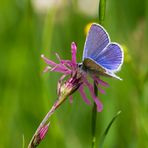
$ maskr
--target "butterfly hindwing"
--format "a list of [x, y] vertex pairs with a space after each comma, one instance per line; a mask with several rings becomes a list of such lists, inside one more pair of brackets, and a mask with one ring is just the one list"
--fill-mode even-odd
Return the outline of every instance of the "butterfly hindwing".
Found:
[[116, 43], [112, 43], [108, 44], [104, 50], [100, 53], [98, 57], [95, 58], [96, 63], [100, 65], [106, 69], [110, 71], [115, 72], [119, 70], [123, 62], [123, 52], [121, 47]]
[[93, 60], [89, 58], [85, 58], [83, 62], [83, 70], [84, 68], [87, 72], [87, 70], [90, 71], [94, 72], [105, 73], [106, 71], [106, 70], [94, 61]]
[[83, 70], [84, 70], [89, 73], [93, 75], [94, 74], [100, 76], [100, 75], [105, 76], [113, 77], [118, 79], [121, 80], [121, 78], [116, 75], [112, 72], [104, 68], [100, 65], [96, 63], [96, 62], [89, 58], [86, 58], [83, 63]]

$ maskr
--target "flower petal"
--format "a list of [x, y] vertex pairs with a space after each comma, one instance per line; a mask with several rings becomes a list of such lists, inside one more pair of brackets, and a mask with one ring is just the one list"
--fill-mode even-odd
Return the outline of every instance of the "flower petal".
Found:
[[49, 71], [52, 71], [58, 72], [66, 74], [71, 74], [71, 69], [70, 71], [67, 67], [63, 67], [63, 65], [59, 64], [58, 64]]
[[61, 61], [61, 59], [58, 53], [55, 53], [57, 58], [59, 61], [60, 63]]
[[93, 76], [92, 79], [94, 80], [99, 84], [105, 87], [109, 87], [109, 84], [95, 76]]
[[96, 80], [94, 81], [100, 93], [105, 94], [105, 92], [99, 85], [98, 87], [98, 82]]
[[72, 63], [75, 65], [77, 65], [76, 58], [77, 47], [75, 43], [76, 42], [72, 42], [71, 47], [72, 59]]
[[62, 75], [58, 82], [57, 87], [57, 94], [59, 95], [60, 94], [62, 82], [63, 80], [66, 76], [67, 75]]
[[56, 63], [48, 59], [47, 59], [42, 53], [41, 58], [43, 58], [46, 63], [53, 67], [56, 66]]
[[100, 112], [102, 111], [103, 107], [103, 106], [100, 100], [95, 96], [94, 91], [93, 85], [89, 83], [87, 79], [85, 78], [84, 77], [84, 82], [88, 87], [90, 91], [92, 97], [97, 106], [97, 111]]
[[51, 67], [50, 66], [46, 66], [43, 71], [44, 72], [48, 72], [46, 71], [51, 70]]
[[70, 103], [73, 103], [73, 96], [71, 95], [70, 94], [69, 99]]
[[41, 140], [43, 140], [48, 130], [49, 124], [51, 123], [49, 123], [47, 124], [40, 129], [39, 132], [39, 136]]
[[83, 84], [79, 87], [79, 91], [81, 95], [83, 100], [89, 105], [91, 104], [90, 100], [88, 100], [88, 97], [87, 99], [86, 95], [84, 91]]

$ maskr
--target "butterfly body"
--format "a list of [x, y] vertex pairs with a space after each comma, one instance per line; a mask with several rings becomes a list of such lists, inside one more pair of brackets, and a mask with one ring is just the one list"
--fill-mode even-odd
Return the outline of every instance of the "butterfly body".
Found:
[[119, 44], [110, 41], [110, 37], [109, 36], [105, 29], [101, 26], [97, 24], [92, 24], [89, 31], [85, 42], [83, 55], [82, 68], [85, 71], [91, 74], [103, 75], [113, 77], [119, 79], [120, 79], [119, 77], [114, 74], [118, 71], [119, 71], [123, 63], [123, 51]]

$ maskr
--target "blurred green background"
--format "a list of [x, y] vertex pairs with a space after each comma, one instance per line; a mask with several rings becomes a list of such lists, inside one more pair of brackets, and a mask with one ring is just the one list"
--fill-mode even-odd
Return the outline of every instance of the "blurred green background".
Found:
[[[78, 48], [77, 58], [80, 63], [86, 35], [85, 30], [86, 25], [91, 22], [98, 22], [98, 0], [34, 0], [30, 1], [24, 0], [6, 0], [0, 2], [0, 148], [18, 148], [22, 147], [23, 139], [23, 134], [25, 139], [25, 146], [26, 148], [34, 132], [45, 115], [56, 99], [56, 87], [60, 74], [56, 73], [41, 73], [46, 65], [40, 57], [42, 53], [51, 59], [57, 61], [55, 55], [56, 51], [64, 59], [71, 59], [71, 54], [70, 45], [72, 41], [76, 41]], [[106, 95], [99, 94], [104, 106], [103, 112], [98, 113], [97, 124], [97, 143], [99, 143], [99, 139], [109, 122], [119, 109], [123, 112], [113, 125], [105, 141], [104, 148], [148, 148], [148, 1], [144, 0], [107, 0], [106, 15], [104, 25], [108, 31], [113, 41], [120, 43], [124, 48], [125, 52], [125, 60], [121, 71], [117, 74], [124, 79], [122, 81], [106, 78], [105, 80], [111, 85], [106, 90]], [[51, 126], [46, 138], [39, 147], [46, 148], [90, 148], [91, 144], [91, 114], [92, 106], [86, 105], [77, 91], [74, 95], [73, 105], [68, 100], [59, 108], [51, 119]]]

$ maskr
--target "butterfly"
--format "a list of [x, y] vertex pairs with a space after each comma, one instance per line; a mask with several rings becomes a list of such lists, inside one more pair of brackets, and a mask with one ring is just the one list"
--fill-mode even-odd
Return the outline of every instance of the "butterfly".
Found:
[[92, 74], [103, 75], [116, 78], [121, 80], [121, 78], [114, 74], [120, 70], [123, 63], [124, 56], [123, 51], [121, 47], [118, 43], [112, 42], [111, 41], [108, 33], [107, 32], [101, 25], [93, 23], [90, 28], [87, 36], [86, 39], [84, 47], [82, 62], [82, 68], [83, 70]]

